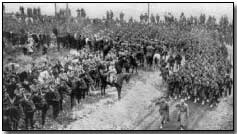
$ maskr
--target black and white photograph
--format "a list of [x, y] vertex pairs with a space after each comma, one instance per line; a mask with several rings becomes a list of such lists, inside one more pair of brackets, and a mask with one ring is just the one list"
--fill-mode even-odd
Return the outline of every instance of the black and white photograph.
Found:
[[234, 3], [149, 3], [145, 2], [127, 3], [43, 3], [35, 1], [34, 3], [2, 2], [2, 9], [2, 111], [2, 131], [37, 130], [147, 130], [165, 131], [209, 130], [216, 131], [221, 130], [234, 131], [234, 125], [234, 37], [233, 33], [234, 17]]

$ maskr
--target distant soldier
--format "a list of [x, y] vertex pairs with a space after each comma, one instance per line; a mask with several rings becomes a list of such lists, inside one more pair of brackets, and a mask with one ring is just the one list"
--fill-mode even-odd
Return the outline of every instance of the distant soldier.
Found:
[[175, 57], [175, 58], [177, 69], [180, 69], [182, 58], [183, 57], [179, 54], [178, 53]]
[[178, 116], [178, 120], [180, 123], [180, 130], [185, 130], [183, 129], [187, 128], [189, 113], [189, 109], [188, 104], [185, 103], [183, 99], [182, 98], [180, 104], [177, 105], [179, 105]]
[[59, 113], [60, 107], [60, 95], [57, 89], [56, 90], [53, 82], [49, 83], [51, 84], [49, 88], [49, 91], [45, 94], [45, 98], [48, 104], [48, 105], [52, 105], [53, 107], [53, 118], [56, 119]]
[[224, 90], [224, 96], [226, 96], [231, 95], [231, 91], [233, 82], [229, 74], [228, 73], [225, 77], [224, 84], [225, 89]]
[[168, 60], [169, 65], [169, 69], [172, 71], [173, 71], [175, 62], [175, 58], [171, 55]]

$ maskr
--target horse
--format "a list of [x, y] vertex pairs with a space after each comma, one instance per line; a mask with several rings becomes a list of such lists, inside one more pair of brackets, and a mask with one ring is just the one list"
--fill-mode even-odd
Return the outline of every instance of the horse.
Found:
[[141, 51], [140, 51], [136, 53], [135, 56], [138, 60], [139, 62], [139, 64], [143, 66], [144, 64], [144, 53]]
[[68, 83], [68, 84], [71, 89], [70, 95], [71, 101], [71, 108], [73, 108], [74, 104], [74, 100], [76, 97], [77, 103], [80, 103], [81, 97], [81, 93], [82, 91], [80, 89], [80, 84], [79, 79], [75, 78], [74, 79], [72, 78]]
[[124, 65], [124, 63], [127, 61], [123, 58], [125, 57], [119, 57], [118, 61], [116, 62], [115, 63], [115, 67], [117, 74], [123, 73], [122, 72]]
[[153, 57], [153, 65], [155, 70], [157, 67], [159, 67], [159, 64], [161, 59], [161, 55], [159, 53], [155, 53]]
[[101, 77], [102, 81], [101, 79], [102, 84], [101, 89], [101, 94], [104, 95], [105, 95], [105, 90], [107, 85], [109, 85], [113, 87], [116, 87], [118, 95], [118, 98], [120, 101], [121, 97], [121, 92], [123, 81], [126, 80], [128, 82], [131, 76], [131, 74], [129, 73], [121, 73], [117, 74], [116, 78], [111, 82], [109, 82], [107, 81], [107, 77], [109, 74], [108, 72], [106, 73], [101, 74]]
[[130, 65], [132, 68], [132, 74], [135, 68], [136, 72], [137, 74], [137, 71], [138, 65], [135, 58], [131, 55], [130, 55], [126, 58], [128, 58], [128, 61]]
[[131, 75], [130, 73], [119, 73], [121, 74], [117, 74], [117, 77], [115, 81], [110, 84], [112, 86], [116, 87], [118, 95], [118, 100], [122, 99], [121, 98], [121, 91], [124, 79], [125, 81], [126, 79], [127, 84], [129, 82]]
[[153, 54], [151, 53], [147, 53], [146, 57], [147, 67], [150, 68], [152, 67], [153, 58]]
[[99, 87], [100, 82], [99, 75], [98, 71], [94, 70], [90, 70], [88, 74], [90, 76], [94, 82], [95, 87]]
[[107, 45], [104, 45], [103, 50], [103, 58], [104, 60], [107, 54], [108, 54], [112, 47], [112, 43], [108, 43]]

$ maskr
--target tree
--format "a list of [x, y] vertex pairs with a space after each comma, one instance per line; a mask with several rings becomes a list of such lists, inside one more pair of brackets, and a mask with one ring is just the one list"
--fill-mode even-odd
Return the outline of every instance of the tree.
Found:
[[113, 20], [114, 15], [111, 9], [110, 11], [110, 20]]
[[20, 6], [19, 11], [20, 9], [20, 13], [23, 17], [25, 15], [24, 11], [24, 7], [22, 6]]
[[124, 20], [124, 13], [122, 11], [119, 16], [120, 18], [120, 22], [123, 22]]
[[196, 16], [192, 18], [195, 19], [193, 21], [194, 25], [197, 25], [198, 23], [198, 18]]
[[226, 16], [222, 16], [219, 22], [220, 27], [225, 33], [229, 24], [228, 17]]
[[195, 24], [194, 23], [194, 17], [192, 15], [189, 20], [191, 25]]
[[150, 20], [152, 24], [155, 24], [156, 22], [155, 18], [153, 14], [151, 14]]
[[158, 24], [160, 20], [160, 16], [157, 14], [156, 15], [156, 23]]
[[140, 22], [143, 23], [144, 19], [144, 15], [142, 13], [140, 16]]
[[86, 13], [84, 9], [82, 7], [81, 12], [81, 17], [85, 18], [86, 17]]
[[110, 12], [108, 11], [106, 11], [106, 20], [110, 20]]
[[205, 25], [206, 18], [205, 14], [201, 14], [199, 18], [199, 24], [203, 25], [204, 23]]
[[33, 8], [33, 17], [37, 17], [38, 15], [37, 9], [35, 8]]
[[27, 8], [27, 15], [28, 17], [32, 17], [33, 16], [32, 9], [33, 8]]
[[77, 16], [78, 18], [81, 17], [81, 11], [82, 10], [78, 9], [75, 11], [77, 12]]
[[149, 22], [148, 21], [148, 17], [149, 18], [147, 13], [145, 13], [144, 18], [145, 23]]
[[168, 13], [168, 14], [164, 16], [165, 20], [165, 23], [170, 24], [175, 21], [175, 20], [174, 16], [170, 13]]
[[41, 14], [41, 8], [38, 7], [37, 10], [37, 14], [40, 18]]
[[129, 19], [129, 23], [132, 24], [133, 22], [133, 17], [130, 17]]
[[17, 11], [15, 15], [17, 18], [21, 17], [20, 13], [18, 12]]
[[69, 7], [68, 11], [68, 15], [71, 16], [71, 11]]
[[213, 29], [216, 24], [216, 18], [213, 16], [209, 16], [207, 20], [206, 25], [207, 25], [209, 29]]

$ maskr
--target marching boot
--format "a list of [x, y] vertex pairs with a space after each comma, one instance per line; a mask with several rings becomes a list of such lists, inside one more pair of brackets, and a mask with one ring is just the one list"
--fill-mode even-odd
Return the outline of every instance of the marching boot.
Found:
[[163, 127], [163, 125], [160, 125], [160, 129], [164, 128]]

